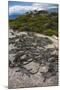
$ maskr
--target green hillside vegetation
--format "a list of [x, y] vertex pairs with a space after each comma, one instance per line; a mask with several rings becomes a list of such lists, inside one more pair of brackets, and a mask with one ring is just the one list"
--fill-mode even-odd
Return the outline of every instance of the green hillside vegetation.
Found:
[[34, 10], [36, 11], [31, 12], [33, 11], [29, 12], [28, 12], [24, 15], [20, 16], [17, 18], [13, 20], [10, 19], [9, 22], [9, 27], [13, 29], [14, 30], [25, 31], [29, 31], [36, 32], [44, 34], [51, 36], [52, 35], [56, 35], [57, 37], [58, 33], [58, 13], [50, 13], [46, 11], [38, 11]]

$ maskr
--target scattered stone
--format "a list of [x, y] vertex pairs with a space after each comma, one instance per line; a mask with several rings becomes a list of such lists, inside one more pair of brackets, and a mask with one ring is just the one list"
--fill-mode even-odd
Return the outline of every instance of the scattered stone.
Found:
[[26, 57], [26, 55], [24, 55], [19, 58], [21, 59], [25, 59]]

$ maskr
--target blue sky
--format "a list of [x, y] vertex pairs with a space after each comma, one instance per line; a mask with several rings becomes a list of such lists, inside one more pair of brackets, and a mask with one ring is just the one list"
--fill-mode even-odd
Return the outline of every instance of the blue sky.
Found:
[[43, 10], [47, 10], [53, 8], [58, 8], [58, 5], [56, 4], [51, 4], [43, 3], [29, 2], [22, 2], [14, 1], [10, 1], [8, 2], [9, 8], [9, 15], [16, 14], [22, 14], [29, 11], [38, 10], [36, 11]]
[[31, 6], [32, 4], [32, 2], [27, 2], [15, 1], [9, 1], [9, 6], [21, 5], [22, 6], [28, 6], [26, 5]]

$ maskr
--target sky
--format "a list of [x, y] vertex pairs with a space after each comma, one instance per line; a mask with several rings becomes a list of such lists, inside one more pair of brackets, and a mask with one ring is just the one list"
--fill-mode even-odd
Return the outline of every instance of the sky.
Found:
[[25, 13], [29, 11], [37, 10], [38, 11], [43, 10], [47, 10], [53, 8], [58, 8], [58, 5], [56, 4], [50, 4], [44, 3], [30, 2], [22, 2], [18, 1], [20, 2], [16, 1], [9, 1], [8, 3], [9, 15], [16, 14], [21, 14]]

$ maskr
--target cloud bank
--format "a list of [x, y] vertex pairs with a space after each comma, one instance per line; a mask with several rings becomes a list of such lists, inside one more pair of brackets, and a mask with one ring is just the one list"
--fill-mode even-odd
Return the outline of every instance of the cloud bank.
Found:
[[16, 13], [20, 13], [21, 14], [29, 11], [38, 10], [36, 11], [42, 10], [46, 10], [52, 8], [57, 8], [57, 5], [52, 4], [54, 5], [50, 4], [44, 4], [40, 3], [42, 4], [38, 3], [32, 3], [32, 5], [28, 6], [28, 4], [24, 6], [22, 5], [17, 5], [9, 6], [9, 15], [15, 14]]

